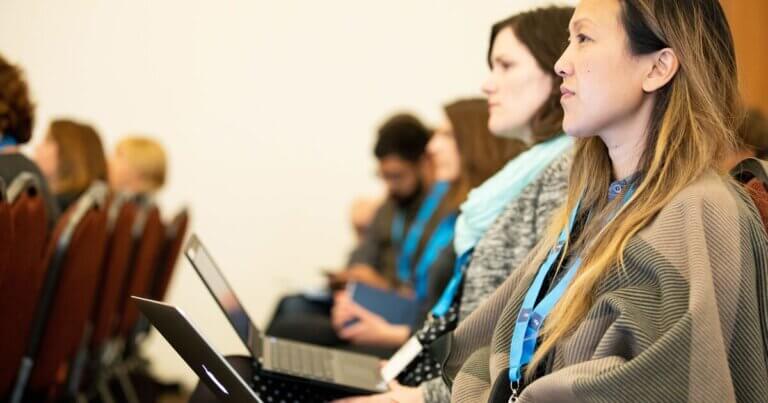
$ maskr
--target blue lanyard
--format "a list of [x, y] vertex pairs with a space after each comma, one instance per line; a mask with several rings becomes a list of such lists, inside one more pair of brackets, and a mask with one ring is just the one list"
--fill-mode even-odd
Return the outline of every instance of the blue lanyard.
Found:
[[423, 251], [414, 269], [416, 274], [415, 287], [417, 301], [422, 301], [427, 297], [429, 283], [428, 278], [431, 266], [439, 257], [442, 251], [451, 245], [454, 238], [454, 230], [457, 217], [454, 213], [442, 220], [430, 238]]
[[[414, 255], [423, 235], [426, 225], [437, 209], [445, 195], [450, 188], [449, 182], [438, 182], [433, 185], [432, 189], [427, 197], [422, 203], [418, 212], [403, 241], [397, 263], [398, 277], [402, 282], [409, 282], [414, 272], [412, 267], [413, 263]], [[395, 218], [393, 225], [393, 236], [395, 230], [399, 230], [401, 235], [404, 227], [404, 218], [400, 212]], [[397, 240], [399, 238], [394, 235], [393, 239]]]
[[[554, 288], [536, 305], [536, 301], [547, 276], [556, 263], [564, 246], [574, 227], [581, 200], [579, 201], [569, 216], [568, 228], [561, 232], [556, 245], [549, 253], [539, 270], [524, 299], [515, 324], [510, 347], [509, 366], [509, 377], [512, 390], [511, 402], [516, 399], [520, 383], [522, 367], [530, 362], [534, 354], [539, 333], [544, 320], [555, 306], [566, 290], [582, 263], [581, 257], [577, 257]], [[623, 196], [622, 204], [626, 203], [635, 191], [632, 185]]]
[[18, 144], [16, 140], [12, 137], [8, 135], [2, 135], [2, 137], [0, 137], [0, 150], [7, 148], [5, 147], [10, 147], [17, 146]]
[[475, 249], [473, 248], [460, 255], [456, 261], [454, 268], [454, 273], [438, 301], [431, 311], [432, 316], [439, 318], [443, 316], [448, 312], [454, 301], [456, 295], [461, 284], [464, 274], [464, 270], [467, 266]]

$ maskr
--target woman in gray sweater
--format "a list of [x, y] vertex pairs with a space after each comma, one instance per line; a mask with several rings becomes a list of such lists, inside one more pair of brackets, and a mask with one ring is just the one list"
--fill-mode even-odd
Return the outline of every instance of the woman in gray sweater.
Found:
[[[571, 156], [571, 140], [562, 134], [562, 110], [559, 105], [560, 82], [554, 73], [554, 65], [567, 42], [567, 28], [573, 9], [564, 7], [549, 7], [518, 14], [493, 25], [488, 59], [492, 72], [483, 86], [490, 106], [489, 129], [498, 136], [520, 138], [532, 147], [510, 162], [499, 173], [471, 192], [468, 200], [462, 207], [456, 230], [455, 250], [458, 256], [471, 252], [471, 260], [464, 272], [464, 278], [460, 300], [453, 305], [460, 320], [469, 315], [523, 262], [542, 236], [551, 215], [562, 203], [567, 193], [567, 185]], [[395, 383], [391, 385], [391, 391], [382, 395], [344, 399], [343, 402], [446, 402], [450, 400], [449, 390], [440, 377], [423, 383], [418, 387], [405, 387]]]

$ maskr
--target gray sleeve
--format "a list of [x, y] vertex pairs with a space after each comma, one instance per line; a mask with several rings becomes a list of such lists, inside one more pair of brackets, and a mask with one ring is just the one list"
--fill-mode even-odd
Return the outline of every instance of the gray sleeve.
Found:
[[441, 378], [436, 378], [422, 384], [420, 387], [421, 388], [425, 403], [445, 403], [450, 402], [451, 398], [450, 391], [448, 387]]
[[534, 208], [534, 226], [535, 238], [538, 240], [542, 238], [548, 227], [553, 212], [560, 208], [565, 201], [567, 195], [570, 166], [572, 159], [571, 153], [569, 152], [556, 160], [549, 170], [549, 175], [545, 176], [539, 187]]
[[371, 224], [367, 230], [362, 241], [351, 253], [348, 260], [348, 267], [353, 265], [360, 264], [367, 265], [379, 270], [382, 257], [383, 249], [388, 239], [383, 239], [383, 234], [390, 228], [391, 224], [388, 220], [387, 207], [385, 202], [377, 211]]
[[567, 152], [553, 161], [547, 169], [532, 183], [527, 186], [516, 199], [511, 202], [488, 230], [478, 244], [467, 272], [464, 284], [459, 318], [465, 318], [488, 298], [499, 285], [517, 268], [522, 264], [541, 238], [546, 229], [553, 212], [562, 204], [566, 195], [570, 163], [572, 158], [571, 153]]

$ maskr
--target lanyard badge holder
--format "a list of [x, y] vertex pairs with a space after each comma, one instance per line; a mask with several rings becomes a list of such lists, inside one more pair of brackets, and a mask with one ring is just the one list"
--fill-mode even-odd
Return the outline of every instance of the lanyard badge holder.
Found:
[[[581, 202], [581, 198], [570, 214], [568, 225], [561, 233], [556, 244], [545, 259], [525, 296], [514, 327], [510, 347], [509, 366], [509, 376], [511, 391], [510, 403], [516, 402], [519, 396], [523, 367], [530, 362], [535, 352], [539, 332], [545, 319], [565, 292], [581, 265], [583, 260], [577, 256], [566, 272], [551, 291], [536, 305], [536, 301], [548, 274], [555, 267], [564, 246], [573, 231]], [[634, 185], [628, 189], [623, 198], [622, 205], [628, 201], [634, 192]]]

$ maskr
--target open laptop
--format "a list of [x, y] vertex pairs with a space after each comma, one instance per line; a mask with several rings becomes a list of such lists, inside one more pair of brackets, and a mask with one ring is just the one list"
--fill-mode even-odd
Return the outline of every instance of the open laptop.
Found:
[[263, 336], [248, 315], [223, 274], [197, 236], [193, 235], [185, 248], [185, 254], [255, 360], [259, 362], [262, 370], [268, 373], [302, 382], [306, 382], [349, 392], [353, 394], [367, 394], [384, 392], [388, 389], [381, 375], [380, 361], [378, 357], [344, 351], [271, 337]]
[[155, 301], [133, 296], [140, 310], [170, 343], [177, 352], [216, 396], [223, 402], [263, 403], [248, 384], [216, 350], [209, 344], [181, 310], [174, 306]]

